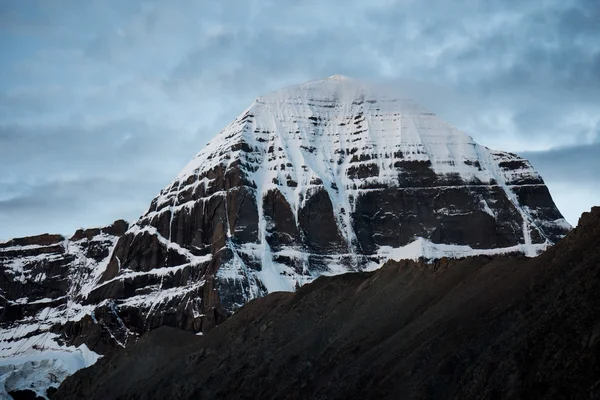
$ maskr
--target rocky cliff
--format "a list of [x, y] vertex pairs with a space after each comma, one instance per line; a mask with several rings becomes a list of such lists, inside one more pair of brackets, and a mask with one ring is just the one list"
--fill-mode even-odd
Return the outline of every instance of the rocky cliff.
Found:
[[205, 331], [250, 300], [275, 291], [291, 291], [318, 276], [376, 269], [388, 259], [458, 257], [481, 254], [523, 253], [535, 255], [562, 237], [570, 228], [554, 204], [544, 182], [527, 161], [513, 154], [491, 150], [474, 142], [472, 138], [406, 100], [397, 99], [361, 83], [337, 76], [324, 80], [309, 82], [261, 97], [213, 139], [151, 203], [149, 210], [119, 240], [99, 286], [89, 295], [96, 302], [108, 297], [120, 298], [124, 307], [145, 307], [145, 330], [165, 325]]
[[526, 159], [510, 153], [491, 150], [474, 142], [472, 138], [408, 101], [344, 77], [336, 76], [291, 87], [261, 97], [218, 134], [151, 203], [146, 213], [129, 227], [122, 221], [109, 228], [79, 231], [69, 239], [52, 234], [0, 243], [0, 287], [3, 298], [0, 349], [5, 364], [42, 339], [39, 350], [65, 348], [104, 354], [128, 343], [142, 333], [165, 325], [197, 332], [207, 332], [252, 299], [277, 291], [292, 291], [322, 275], [334, 275], [350, 271], [373, 271], [390, 259], [425, 259], [519, 253], [534, 256], [562, 238], [570, 229], [553, 202], [545, 184]]
[[32, 388], [42, 396], [51, 387], [55, 387], [67, 376], [79, 369], [93, 364], [101, 354], [109, 353], [125, 342], [130, 335], [115, 312], [115, 305], [113, 299], [106, 299], [93, 305], [85, 305], [83, 299], [101, 277], [99, 273], [108, 262], [112, 250], [118, 239], [128, 228], [128, 223], [120, 220], [107, 227], [77, 231], [70, 239], [53, 233], [11, 240], [0, 245], [0, 398], [8, 398], [7, 392], [24, 388]]

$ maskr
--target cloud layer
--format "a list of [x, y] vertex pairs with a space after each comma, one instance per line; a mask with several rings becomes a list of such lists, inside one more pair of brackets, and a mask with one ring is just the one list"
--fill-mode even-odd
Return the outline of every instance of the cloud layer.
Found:
[[283, 86], [339, 73], [395, 87], [474, 137], [480, 143], [503, 150], [525, 152], [546, 179], [558, 205], [572, 224], [589, 205], [600, 203], [597, 177], [600, 123], [600, 27], [600, 4], [593, 0], [542, 0], [534, 2], [467, 0], [452, 2], [437, 0], [425, 2], [384, 0], [335, 2], [331, 1], [141, 1], [39, 2], [3, 2], [0, 6], [0, 213], [0, 239], [49, 231], [69, 234], [79, 227], [106, 224], [117, 218], [133, 219], [143, 213], [150, 200], [208, 140], [260, 95]]

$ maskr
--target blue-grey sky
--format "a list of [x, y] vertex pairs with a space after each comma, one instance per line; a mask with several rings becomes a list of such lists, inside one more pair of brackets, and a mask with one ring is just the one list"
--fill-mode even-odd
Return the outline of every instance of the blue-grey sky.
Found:
[[534, 2], [507, 0], [390, 0], [216, 1], [5, 0], [0, 5], [0, 239], [46, 232], [72, 233], [79, 227], [105, 225], [118, 218], [133, 220], [145, 211], [151, 200], [210, 139], [261, 94], [292, 84], [337, 74], [393, 86], [489, 147], [521, 153], [529, 158], [547, 182], [559, 208], [573, 225], [581, 213], [600, 202], [600, 2], [593, 0], [538, 0]]

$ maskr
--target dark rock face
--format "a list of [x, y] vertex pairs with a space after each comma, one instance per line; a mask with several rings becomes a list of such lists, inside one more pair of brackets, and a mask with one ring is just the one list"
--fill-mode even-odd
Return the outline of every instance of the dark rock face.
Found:
[[96, 236], [103, 234], [120, 237], [127, 231], [129, 225], [126, 221], [122, 220], [116, 220], [112, 225], [105, 227], [101, 228], [81, 229], [77, 230], [75, 234], [69, 239], [72, 241], [79, 241], [85, 238], [91, 240]]
[[37, 395], [34, 391], [28, 390], [19, 390], [17, 391], [13, 391], [9, 393], [12, 397], [15, 400], [46, 400], [42, 397]]
[[[358, 214], [353, 229], [358, 232], [362, 249], [373, 253], [378, 246], [401, 247], [411, 242], [416, 237], [428, 237], [435, 243], [451, 243], [470, 246], [476, 249], [485, 249], [509, 247], [523, 242], [523, 231], [513, 223], [502, 223], [498, 221], [519, 221], [519, 214], [515, 207], [507, 198], [501, 188], [480, 185], [452, 187], [441, 189], [434, 187], [423, 189], [386, 189], [365, 194], [359, 198], [357, 205]], [[496, 205], [497, 216], [491, 215], [482, 209], [481, 203], [488, 201]], [[457, 205], [452, 212], [438, 212], [446, 209], [447, 205]]]
[[440, 399], [597, 399], [600, 371], [600, 324], [597, 317], [600, 310], [600, 206], [580, 218], [579, 226], [555, 246], [536, 258], [479, 256], [456, 260], [444, 258], [433, 263], [406, 261], [390, 261], [377, 271], [320, 278], [292, 293], [274, 293], [251, 302], [218, 327], [202, 336], [164, 327], [149, 333], [128, 349], [71, 376], [60, 387], [54, 399], [159, 399], [168, 398], [191, 399]]
[[304, 206], [298, 211], [298, 223], [305, 239], [305, 245], [309, 252], [318, 254], [323, 253], [333, 253], [337, 252], [344, 253], [348, 253], [348, 243], [345, 242], [338, 227], [334, 213], [332, 202], [326, 190], [322, 188], [316, 188], [307, 192]]

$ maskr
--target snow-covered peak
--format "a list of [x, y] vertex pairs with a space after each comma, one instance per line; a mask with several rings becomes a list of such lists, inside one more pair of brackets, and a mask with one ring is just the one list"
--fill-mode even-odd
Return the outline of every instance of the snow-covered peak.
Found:
[[[452, 188], [488, 185], [504, 193], [523, 221], [520, 227], [527, 254], [535, 254], [538, 249], [531, 248], [530, 230], [543, 231], [534, 212], [522, 206], [512, 186], [519, 184], [543, 185], [543, 181], [527, 161], [513, 154], [492, 151], [474, 142], [473, 138], [408, 100], [392, 95], [382, 87], [335, 75], [328, 78], [287, 87], [260, 97], [210, 142], [181, 172], [176, 180], [157, 197], [155, 204], [158, 209], [168, 204], [175, 204], [177, 193], [209, 190], [215, 169], [227, 171], [240, 169], [245, 184], [255, 189], [261, 219], [261, 200], [272, 191], [281, 193], [298, 222], [298, 213], [305, 205], [308, 193], [321, 186], [332, 202], [339, 230], [351, 249], [357, 234], [352, 228], [356, 202], [368, 191], [385, 188], [429, 187]], [[481, 209], [494, 218], [498, 217], [484, 204]], [[541, 232], [540, 246], [550, 243]], [[440, 207], [440, 213], [451, 212], [447, 207]]]
[[340, 81], [344, 81], [352, 79], [348, 77], [340, 74], [336, 74], [327, 78], [327, 79], [331, 80]]
[[306, 100], [315, 100], [339, 102], [364, 97], [368, 93], [373, 91], [373, 88], [363, 82], [340, 75], [334, 75], [327, 78], [308, 81], [300, 84], [292, 85], [276, 91], [263, 95], [257, 99], [257, 103], [266, 102], [271, 102], [295, 100], [295, 101]]
[[[462, 159], [477, 159], [478, 155], [471, 137], [449, 125], [431, 113], [424, 110], [410, 100], [392, 95], [379, 87], [337, 75], [327, 78], [287, 87], [260, 97], [234, 121], [218, 134], [179, 174], [178, 181], [201, 170], [207, 170], [221, 163], [225, 157], [233, 161], [240, 150], [228, 151], [239, 143], [261, 143], [274, 140], [273, 145], [286, 143], [294, 147], [305, 148], [317, 147], [326, 163], [340, 163], [337, 156], [352, 150], [352, 155], [360, 158], [364, 154], [375, 154], [379, 158], [393, 162], [395, 154], [406, 160], [431, 161], [436, 172], [445, 173], [450, 162], [460, 160], [454, 165], [468, 174], [474, 173], [473, 168], [462, 164]], [[387, 162], [381, 166], [382, 171], [389, 170]]]
[[383, 87], [371, 84], [341, 75], [334, 75], [327, 78], [308, 81], [300, 84], [292, 85], [276, 91], [267, 94], [258, 98], [256, 102], [284, 102], [292, 100], [298, 102], [303, 100], [328, 102], [337, 103], [352, 103], [353, 101], [368, 100], [383, 103], [391, 101], [409, 108], [413, 108], [417, 106], [410, 101], [400, 97], [398, 93], [391, 92]]
[[[287, 87], [260, 97], [213, 139], [153, 201], [148, 212], [137, 225], [146, 233], [149, 226], [163, 226], [160, 240], [171, 249], [177, 244], [180, 254], [194, 266], [194, 257], [185, 254], [195, 251], [199, 239], [180, 238], [181, 218], [211, 218], [203, 213], [222, 199], [226, 211], [243, 203], [247, 221], [241, 223], [239, 210], [226, 219], [227, 231], [218, 235], [226, 241], [216, 250], [231, 252], [220, 266], [216, 277], [229, 282], [242, 282], [248, 290], [234, 308], [251, 298], [273, 291], [291, 290], [323, 273], [341, 273], [354, 269], [377, 268], [388, 258], [430, 258], [518, 252], [533, 256], [561, 237], [568, 227], [554, 206], [540, 177], [527, 161], [513, 154], [491, 150], [474, 142], [472, 138], [414, 103], [377, 86], [336, 76]], [[329, 229], [322, 243], [310, 224], [325, 218], [317, 230]], [[198, 238], [205, 237], [205, 225], [194, 231]], [[277, 222], [290, 229], [284, 232]]]

